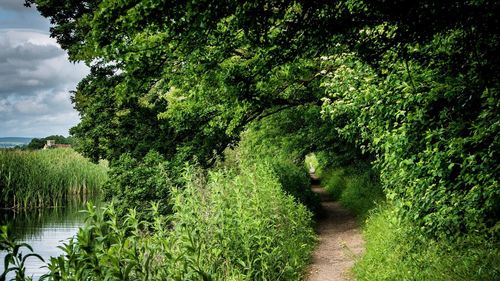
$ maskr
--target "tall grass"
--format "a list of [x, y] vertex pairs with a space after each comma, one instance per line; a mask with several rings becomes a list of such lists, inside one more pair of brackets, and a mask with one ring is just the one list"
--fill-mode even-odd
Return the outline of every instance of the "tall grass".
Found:
[[396, 214], [390, 206], [385, 206], [372, 213], [366, 223], [364, 233], [366, 244], [366, 252], [362, 259], [355, 265], [354, 270], [357, 280], [362, 281], [394, 280], [449, 281], [459, 280], [478, 281], [500, 280], [500, 245], [483, 237], [470, 236], [459, 240], [431, 239], [419, 234], [420, 232], [411, 225], [397, 218]]
[[107, 168], [105, 164], [95, 165], [72, 149], [53, 149], [51, 150], [25, 151], [17, 150], [0, 150], [0, 206], [11, 208], [27, 208], [59, 205], [71, 195], [83, 195], [98, 193], [100, 187], [107, 178]]
[[252, 130], [248, 129], [242, 136], [242, 138], [237, 147], [225, 151], [225, 156], [224, 161], [221, 166], [227, 168], [238, 170], [241, 167], [246, 166], [259, 165], [263, 163], [267, 163], [268, 168], [275, 173], [283, 191], [287, 194], [292, 196], [316, 215], [320, 209], [320, 200], [317, 194], [312, 191], [310, 187], [310, 178], [307, 170], [303, 164], [303, 159], [299, 153], [290, 151], [284, 147], [290, 148], [288, 144], [275, 141], [271, 141], [264, 136], [260, 135], [258, 130]]

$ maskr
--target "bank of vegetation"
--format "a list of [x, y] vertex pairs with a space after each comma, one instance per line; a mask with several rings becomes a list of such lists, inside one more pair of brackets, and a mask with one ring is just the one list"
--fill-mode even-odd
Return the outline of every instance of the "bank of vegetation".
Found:
[[65, 255], [52, 259], [49, 267], [51, 276], [56, 280], [58, 275], [64, 278], [84, 278], [88, 280], [275, 280], [300, 280], [304, 273], [315, 239], [311, 212], [282, 191], [282, 187], [277, 176], [267, 164], [240, 167], [238, 171], [213, 171], [203, 177], [188, 169], [183, 175], [189, 178], [185, 186], [171, 191], [171, 202], [172, 216], [164, 217], [156, 211], [151, 211], [151, 219], [140, 221], [133, 210], [120, 220], [113, 205], [102, 211], [90, 210], [90, 219], [77, 235], [76, 239], [64, 248]]
[[479, 234], [474, 234], [464, 237], [430, 237], [421, 234], [420, 230], [402, 218], [398, 213], [398, 209], [391, 200], [385, 198], [379, 178], [379, 172], [365, 161], [340, 165], [328, 161], [336, 156], [327, 157], [324, 152], [309, 155], [307, 161], [309, 167], [314, 167], [317, 175], [321, 175], [321, 185], [342, 205], [357, 215], [366, 241], [365, 255], [358, 261], [353, 269], [356, 280], [484, 280], [496, 280], [500, 275], [498, 245], [494, 238]]
[[[261, 206], [257, 202], [278, 203], [301, 210], [317, 208], [317, 201], [306, 188], [304, 158], [314, 152], [325, 184], [340, 202], [357, 213], [364, 222], [367, 251], [354, 270], [360, 280], [499, 280], [499, 189], [500, 102], [499, 1], [407, 1], [358, 0], [326, 1], [187, 1], [167, 2], [160, 0], [124, 1], [29, 1], [55, 25], [51, 32], [73, 61], [85, 61], [92, 69], [79, 84], [72, 99], [82, 121], [70, 131], [79, 139], [78, 149], [88, 158], [110, 160], [110, 180], [105, 188], [107, 197], [114, 200], [115, 219], [110, 214], [88, 226], [88, 232], [103, 224], [117, 238], [105, 244], [106, 249], [119, 253], [122, 241], [140, 247], [139, 253], [162, 243], [170, 231], [188, 235], [185, 241], [168, 247], [180, 271], [153, 274], [203, 279], [216, 265], [228, 269], [212, 278], [300, 278], [288, 272], [290, 266], [301, 272], [306, 251], [283, 257], [290, 241], [307, 241], [301, 233], [290, 233], [284, 222], [301, 222], [302, 232], [309, 233], [302, 215], [276, 206]], [[79, 244], [93, 243], [83, 231], [73, 246], [78, 255], [97, 266], [99, 247], [84, 253]], [[236, 242], [215, 237], [218, 228], [230, 235], [246, 233], [245, 224], [256, 226], [257, 232]], [[116, 280], [128, 273], [112, 255], [101, 257]], [[132, 217], [122, 220], [135, 207], [140, 231], [133, 227], [124, 232], [113, 224], [134, 222]], [[148, 202], [159, 202], [158, 215], [167, 215], [172, 221], [159, 223], [147, 209]], [[192, 237], [180, 230], [182, 225], [190, 226], [193, 219], [205, 221], [206, 228], [192, 226], [200, 234]], [[156, 259], [139, 260], [129, 266], [137, 277]], [[289, 233], [282, 245], [261, 229]], [[241, 244], [264, 258], [242, 251], [245, 261], [224, 250], [239, 251]], [[262, 207], [248, 218], [250, 209], [240, 192]], [[279, 277], [267, 270], [279, 264], [284, 272]], [[196, 167], [195, 177], [182, 177], [187, 167]], [[267, 253], [275, 251], [277, 264], [267, 264]], [[97, 279], [101, 271], [84, 270], [84, 274]], [[217, 243], [216, 249], [205, 244], [209, 238]], [[280, 226], [259, 215], [275, 217]], [[182, 201], [194, 210], [178, 208]], [[177, 256], [176, 247], [186, 254]], [[78, 270], [79, 266], [65, 268]]]
[[[267, 146], [259, 152], [253, 144], [257, 136], [250, 130], [239, 147], [226, 151], [226, 160], [218, 160], [217, 166], [207, 171], [193, 165], [183, 166], [178, 184], [167, 180], [161, 168], [168, 164], [156, 153], [149, 153], [146, 161], [150, 170], [140, 164], [122, 158], [122, 174], [111, 174], [111, 179], [123, 180], [125, 170], [137, 176], [145, 174], [152, 180], [147, 187], [168, 190], [168, 197], [159, 201], [149, 196], [158, 196], [147, 189], [137, 189], [135, 194], [131, 192], [116, 194], [111, 204], [103, 209], [95, 209], [89, 204], [86, 223], [74, 238], [63, 247], [64, 254], [49, 261], [48, 267], [50, 271], [46, 277], [50, 280], [72, 280], [76, 279], [99, 280], [300, 280], [304, 277], [316, 239], [314, 231], [313, 210], [317, 210], [317, 198], [310, 192], [308, 174], [302, 165], [294, 163], [284, 154], [276, 154], [272, 157], [267, 157], [269, 151], [277, 148]], [[134, 198], [142, 198], [142, 208], [129, 209], [125, 206]], [[136, 163], [137, 170], [127, 170], [130, 163]], [[107, 184], [106, 188], [113, 190], [117, 187]]]
[[61, 149], [26, 151], [10, 149], [0, 151], [0, 205], [4, 208], [29, 208], [59, 206], [63, 204], [73, 196], [84, 196], [99, 193], [102, 186], [107, 179], [107, 168], [105, 163], [95, 164], [71, 149]]
[[325, 152], [317, 152], [306, 156], [306, 167], [313, 167], [314, 174], [321, 179], [321, 185], [332, 197], [336, 201], [356, 215], [361, 223], [365, 220], [373, 209], [380, 204], [384, 204], [385, 198], [379, 178], [379, 172], [371, 166], [370, 159], [352, 159], [345, 161], [348, 159], [340, 159]]

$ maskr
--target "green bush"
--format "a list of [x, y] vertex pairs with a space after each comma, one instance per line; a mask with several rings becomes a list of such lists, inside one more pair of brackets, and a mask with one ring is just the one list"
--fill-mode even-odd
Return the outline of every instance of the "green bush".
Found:
[[481, 237], [470, 237], [457, 241], [449, 241], [444, 239], [436, 240], [418, 234], [414, 227], [398, 219], [393, 208], [383, 208], [373, 213], [367, 221], [364, 233], [366, 244], [366, 252], [363, 258], [355, 265], [354, 271], [358, 281], [399, 280], [419, 280], [447, 281], [458, 280], [479, 281], [500, 280], [500, 259], [499, 244], [489, 240], [485, 240]]
[[377, 203], [383, 201], [385, 197], [378, 177], [378, 173], [372, 168], [370, 164], [361, 162], [344, 170], [344, 175], [345, 187], [340, 196], [339, 200], [341, 204], [350, 209], [362, 220], [366, 217], [369, 211], [374, 208]]
[[321, 179], [321, 183], [327, 192], [331, 195], [334, 200], [339, 200], [343, 192], [346, 188], [346, 183], [345, 172], [343, 168], [338, 168], [334, 169], [330, 168], [322, 173], [323, 175]]
[[[500, 137], [500, 121], [498, 114], [500, 107], [500, 86], [498, 75], [483, 79], [491, 73], [485, 69], [498, 67], [499, 63], [486, 59], [484, 53], [489, 47], [498, 45], [498, 37], [480, 37], [472, 40], [470, 45], [465, 44], [476, 32], [464, 32], [472, 28], [469, 21], [466, 28], [457, 27], [436, 34], [426, 42], [405, 45], [401, 51], [387, 50], [381, 53], [381, 59], [375, 68], [350, 52], [336, 54], [324, 60], [325, 78], [322, 84], [328, 96], [323, 107], [325, 115], [337, 122], [340, 135], [358, 144], [361, 149], [376, 155], [376, 162], [387, 197], [393, 202], [400, 215], [417, 227], [419, 231], [435, 238], [453, 236], [459, 238], [480, 233], [486, 236], [498, 238], [500, 195], [499, 172], [498, 165]], [[401, 31], [397, 27], [381, 25], [363, 30], [364, 37], [379, 34], [382, 42]], [[484, 21], [476, 21], [483, 27]], [[474, 46], [469, 49], [463, 46]]]
[[204, 248], [201, 252], [202, 267], [204, 271], [217, 276], [216, 280], [300, 280], [308, 263], [314, 242], [314, 233], [312, 227], [311, 212], [284, 192], [276, 174], [268, 164], [241, 167], [240, 175], [233, 178], [226, 177], [224, 173], [210, 173], [207, 186], [191, 183], [182, 193], [177, 194], [174, 205], [174, 237], [181, 237], [187, 233], [194, 233]]
[[[283, 190], [315, 213], [320, 209], [319, 197], [310, 189], [310, 178], [308, 174], [308, 170], [303, 165], [305, 155], [303, 149], [297, 144], [303, 144], [308, 141], [308, 138], [301, 136], [297, 136], [274, 126], [275, 116], [268, 119], [258, 122], [245, 131], [238, 146], [231, 150], [226, 150], [226, 167], [238, 167], [258, 165], [263, 163], [267, 163], [269, 168], [275, 173]], [[275, 117], [283, 119], [287, 115]], [[283, 138], [280, 138], [283, 134], [287, 136]]]
[[154, 219], [150, 221], [140, 221], [135, 210], [131, 210], [123, 219], [117, 215], [113, 203], [102, 210], [97, 210], [89, 203], [87, 209], [87, 218], [84, 226], [80, 228], [76, 236], [61, 247], [64, 253], [57, 257], [52, 257], [48, 265], [49, 273], [42, 278], [53, 280], [165, 280], [168, 264], [171, 258], [168, 236], [166, 218], [158, 213], [158, 206], [153, 206], [150, 211]]
[[[171, 165], [158, 153], [154, 151], [150, 151], [141, 161], [134, 158], [129, 154], [124, 154], [116, 161], [112, 165], [109, 174], [109, 180], [104, 187], [105, 197], [109, 200], [113, 199], [118, 213], [124, 215], [129, 208], [135, 208], [141, 217], [146, 216], [147, 212], [145, 212], [152, 202], [160, 201], [167, 202], [172, 188], [174, 184], [171, 176], [173, 171]], [[167, 214], [170, 210], [167, 204], [162, 204], [159, 211], [163, 214]], [[178, 179], [179, 175], [173, 175]]]
[[295, 164], [290, 161], [278, 160], [269, 160], [271, 164], [270, 167], [275, 173], [282, 188], [286, 193], [292, 196], [307, 207], [314, 213], [318, 213], [320, 206], [320, 202], [319, 198], [311, 189], [311, 184], [309, 175], [302, 167]]
[[205, 178], [188, 169], [185, 174], [186, 186], [182, 189], [172, 189], [171, 205], [174, 212], [168, 218], [160, 214], [155, 206], [151, 212], [152, 220], [141, 221], [134, 210], [123, 219], [119, 219], [112, 204], [101, 212], [90, 207], [88, 219], [75, 238], [63, 247], [64, 255], [52, 259], [49, 266], [50, 272], [48, 278], [52, 280], [207, 280], [301, 280], [315, 242], [310, 211], [283, 191], [276, 174], [268, 164], [242, 167], [238, 175], [231, 171], [210, 172]]

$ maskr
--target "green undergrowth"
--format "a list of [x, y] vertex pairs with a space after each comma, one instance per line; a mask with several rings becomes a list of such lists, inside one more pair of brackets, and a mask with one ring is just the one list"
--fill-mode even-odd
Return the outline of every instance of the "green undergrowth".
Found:
[[348, 162], [341, 165], [335, 165], [322, 153], [308, 155], [306, 166], [314, 166], [315, 173], [321, 177], [321, 183], [329, 193], [345, 207], [353, 211], [363, 223], [365, 244], [365, 253], [356, 264], [353, 270], [357, 280], [375, 281], [382, 280], [423, 280], [441, 281], [464, 280], [500, 280], [500, 245], [495, 240], [484, 235], [465, 235], [458, 237], [437, 236], [433, 237], [428, 236], [399, 215], [395, 208], [391, 206], [390, 201], [384, 200], [384, 194], [376, 172], [367, 161]]
[[[310, 177], [303, 167], [289, 160], [285, 159], [278, 154], [273, 155], [276, 157], [270, 157], [250, 158], [247, 156], [242, 156], [240, 148], [236, 150], [227, 151], [226, 154], [229, 159], [226, 159], [222, 167], [227, 168], [232, 168], [242, 166], [261, 165], [258, 163], [266, 163], [268, 169], [275, 174], [282, 190], [287, 194], [292, 196], [297, 202], [306, 206], [313, 214], [317, 214], [320, 209], [320, 202], [319, 198], [311, 189]], [[238, 159], [236, 163], [232, 162], [234, 158]]]
[[[267, 163], [267, 167], [276, 175], [283, 191], [292, 196], [299, 202], [304, 205], [315, 214], [319, 213], [320, 205], [319, 197], [310, 189], [311, 184], [308, 170], [304, 168], [302, 155], [304, 151], [298, 151], [293, 143], [294, 139], [285, 137], [281, 138], [275, 136], [283, 136], [284, 133], [280, 131], [279, 127], [271, 126], [263, 121], [257, 124], [263, 126], [267, 124], [267, 127], [261, 128], [250, 127], [243, 135], [241, 140], [236, 148], [225, 150], [225, 160], [222, 164], [223, 167], [228, 167], [233, 169], [245, 166], [259, 165], [261, 163]], [[272, 120], [266, 120], [271, 122]]]
[[364, 221], [370, 211], [375, 207], [377, 203], [384, 201], [384, 194], [378, 178], [378, 173], [374, 170], [369, 162], [363, 161], [352, 162], [343, 166], [330, 164], [324, 160], [324, 156], [317, 157], [314, 154], [309, 156], [306, 162], [306, 166], [314, 167], [316, 175], [320, 177], [322, 185], [331, 196], [343, 206], [356, 214], [360, 221]]
[[185, 176], [187, 184], [182, 188], [172, 190], [171, 198], [172, 214], [168, 216], [160, 215], [157, 205], [151, 210], [153, 220], [139, 221], [136, 211], [132, 211], [123, 219], [119, 219], [112, 205], [101, 211], [89, 208], [88, 220], [73, 240], [63, 247], [65, 254], [51, 260], [49, 279], [54, 280], [239, 280], [301, 280], [315, 242], [311, 211], [284, 192], [277, 176], [267, 162], [259, 165], [242, 166], [238, 171], [211, 171], [205, 176], [188, 169]]
[[365, 225], [364, 236], [366, 243], [365, 256], [354, 266], [354, 271], [358, 280], [376, 281], [381, 280], [420, 280], [447, 281], [458, 280], [479, 281], [500, 280], [500, 258], [499, 245], [484, 238], [472, 236], [454, 240], [443, 238], [438, 240], [427, 238], [409, 224], [396, 219], [396, 215], [393, 209], [386, 207], [377, 210], [371, 214]]
[[294, 197], [299, 202], [304, 205], [316, 215], [320, 210], [320, 201], [318, 196], [310, 189], [311, 184], [309, 176], [303, 168], [289, 161], [282, 160], [278, 161], [272, 160], [271, 170], [276, 174], [283, 190], [288, 194]]
[[104, 163], [97, 165], [92, 163], [72, 149], [53, 149], [49, 150], [26, 151], [16, 150], [0, 150], [0, 206], [15, 208], [28, 208], [52, 206], [63, 204], [68, 197], [74, 195], [94, 194], [100, 192], [100, 188], [107, 178], [107, 167]]

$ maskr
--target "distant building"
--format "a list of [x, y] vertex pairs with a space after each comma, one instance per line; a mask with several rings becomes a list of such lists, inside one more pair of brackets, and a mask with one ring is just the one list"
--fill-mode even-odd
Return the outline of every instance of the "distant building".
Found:
[[61, 148], [69, 148], [72, 146], [69, 144], [56, 144], [55, 140], [47, 140], [47, 143], [45, 144], [43, 149]]

